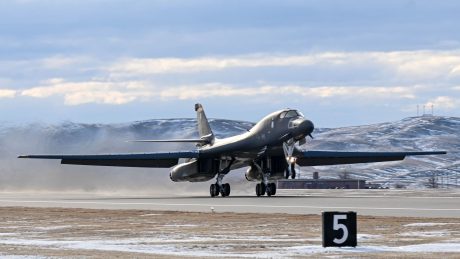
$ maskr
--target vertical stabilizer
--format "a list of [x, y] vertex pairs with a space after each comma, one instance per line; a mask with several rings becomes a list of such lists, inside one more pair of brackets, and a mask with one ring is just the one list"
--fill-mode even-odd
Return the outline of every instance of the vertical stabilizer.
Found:
[[201, 104], [197, 103], [196, 105], [195, 103], [195, 110], [197, 113], [198, 130], [200, 138], [203, 139], [207, 140], [210, 144], [214, 143], [214, 135], [212, 131], [206, 116], [203, 108]]

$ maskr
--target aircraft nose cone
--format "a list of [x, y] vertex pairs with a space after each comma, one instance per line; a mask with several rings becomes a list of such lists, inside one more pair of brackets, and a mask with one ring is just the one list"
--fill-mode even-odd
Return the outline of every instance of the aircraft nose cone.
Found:
[[307, 135], [311, 134], [313, 132], [314, 128], [314, 123], [313, 125], [312, 121], [308, 120], [304, 120], [301, 124], [300, 127], [306, 134]]
[[294, 121], [293, 120], [293, 124], [296, 129], [296, 134], [303, 135], [301, 136], [306, 136], [312, 133], [314, 129], [314, 127], [313, 123], [309, 120], [302, 118]]

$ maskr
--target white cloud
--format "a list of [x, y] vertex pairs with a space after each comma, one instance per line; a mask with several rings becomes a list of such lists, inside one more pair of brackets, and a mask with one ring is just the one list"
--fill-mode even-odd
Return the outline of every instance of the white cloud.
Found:
[[282, 56], [278, 57], [248, 56], [242, 57], [226, 57], [222, 58], [208, 57], [203, 57], [191, 59], [172, 58], [144, 59], [128, 59], [122, 60], [114, 64], [109, 70], [113, 72], [144, 74], [180, 73], [191, 73], [205, 71], [219, 70], [238, 67], [254, 67], [277, 66], [308, 65], [314, 63], [314, 56]]
[[43, 86], [39, 86], [23, 90], [20, 95], [38, 98], [44, 98], [56, 95], [60, 95], [64, 96], [64, 102], [68, 105], [77, 105], [87, 103], [120, 104], [127, 103], [139, 98], [144, 98], [153, 93], [149, 92], [146, 92], [144, 82], [107, 82], [99, 81], [77, 82], [66, 82], [62, 79], [52, 79], [45, 82], [47, 85]]
[[454, 71], [457, 66], [460, 66], [460, 51], [403, 51], [401, 52], [384, 52], [376, 53], [377, 60], [383, 64], [387, 63], [390, 67], [395, 68], [400, 76], [408, 77], [431, 78], [448, 76]]
[[78, 64], [85, 63], [92, 61], [90, 58], [82, 56], [51, 56], [53, 57], [49, 57], [39, 60], [38, 59], [38, 63], [46, 69], [62, 69], [63, 67], [74, 66]]
[[439, 96], [429, 101], [424, 105], [427, 107], [432, 107], [432, 105], [435, 109], [448, 110], [456, 109], [460, 107], [460, 99], [455, 99], [451, 97], [447, 96]]
[[70, 93], [65, 95], [65, 104], [70, 105], [78, 105], [88, 103], [118, 104], [116, 105], [128, 103], [135, 100], [136, 98], [140, 97], [139, 94], [133, 93], [124, 93], [117, 91], [82, 91]]
[[155, 99], [170, 99], [189, 100], [210, 98], [217, 97], [262, 96], [276, 98], [293, 95], [308, 98], [357, 98], [357, 97], [369, 99], [388, 98], [414, 98], [414, 87], [384, 87], [328, 86], [308, 87], [296, 85], [272, 86], [268, 85], [255, 87], [245, 87], [215, 83], [211, 84], [195, 85], [172, 86], [162, 88], [153, 86], [145, 82], [132, 81], [124, 82], [105, 82], [99, 81], [77, 82], [66, 82], [61, 79], [52, 79], [47, 81], [45, 85], [23, 90], [20, 95], [38, 98], [44, 98], [56, 95], [60, 95], [64, 97], [65, 104], [70, 105], [77, 105], [87, 103], [122, 104], [134, 101], [145, 101]]
[[0, 89], [0, 98], [12, 98], [16, 96], [16, 92], [15, 90], [7, 89]]
[[456, 65], [458, 66], [453, 67], [450, 72], [449, 74], [453, 76], [460, 76], [460, 65]]
[[230, 57], [209, 57], [187, 58], [144, 58], [126, 59], [120, 60], [111, 65], [108, 70], [114, 75], [129, 76], [152, 74], [183, 73], [195, 73], [207, 71], [213, 71], [234, 68], [251, 68], [274, 67], [305, 66], [320, 66], [333, 67], [337, 66], [345, 68], [352, 66], [356, 71], [361, 68], [365, 69], [372, 65], [378, 70], [383, 70], [393, 74], [399, 78], [403, 78], [430, 79], [440, 77], [446, 77], [453, 73], [457, 73], [460, 66], [460, 51], [456, 50], [454, 51], [403, 51], [381, 52], [326, 52], [298, 55], [282, 55], [264, 54]]

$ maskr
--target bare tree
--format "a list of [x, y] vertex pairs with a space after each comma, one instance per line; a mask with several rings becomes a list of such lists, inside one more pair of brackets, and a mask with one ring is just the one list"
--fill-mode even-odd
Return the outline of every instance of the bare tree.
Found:
[[428, 178], [427, 187], [430, 188], [436, 188], [434, 189], [438, 188], [438, 183], [437, 174], [433, 172], [431, 176]]
[[338, 176], [339, 176], [340, 179], [349, 179], [350, 177], [350, 173], [346, 170], [342, 171], [341, 171]]

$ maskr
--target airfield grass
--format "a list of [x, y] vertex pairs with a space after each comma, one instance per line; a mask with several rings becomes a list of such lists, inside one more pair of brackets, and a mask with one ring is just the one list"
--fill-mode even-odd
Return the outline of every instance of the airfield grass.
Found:
[[[351, 249], [321, 251], [321, 219], [319, 215], [262, 214], [248, 213], [203, 213], [139, 210], [113, 210], [52, 208], [0, 207], [0, 256], [10, 255], [56, 257], [115, 258], [163, 258], [188, 257], [192, 258], [213, 256], [226, 257], [317, 257], [374, 258], [402, 257], [407, 258], [460, 258], [458, 253], [445, 253], [441, 251], [421, 252], [394, 252], [370, 251], [356, 252]], [[372, 247], [376, 246], [395, 247], [414, 245], [460, 242], [460, 223], [458, 218], [375, 217], [358, 215], [358, 247]], [[313, 248], [316, 252], [293, 253], [294, 249], [305, 247]]]

